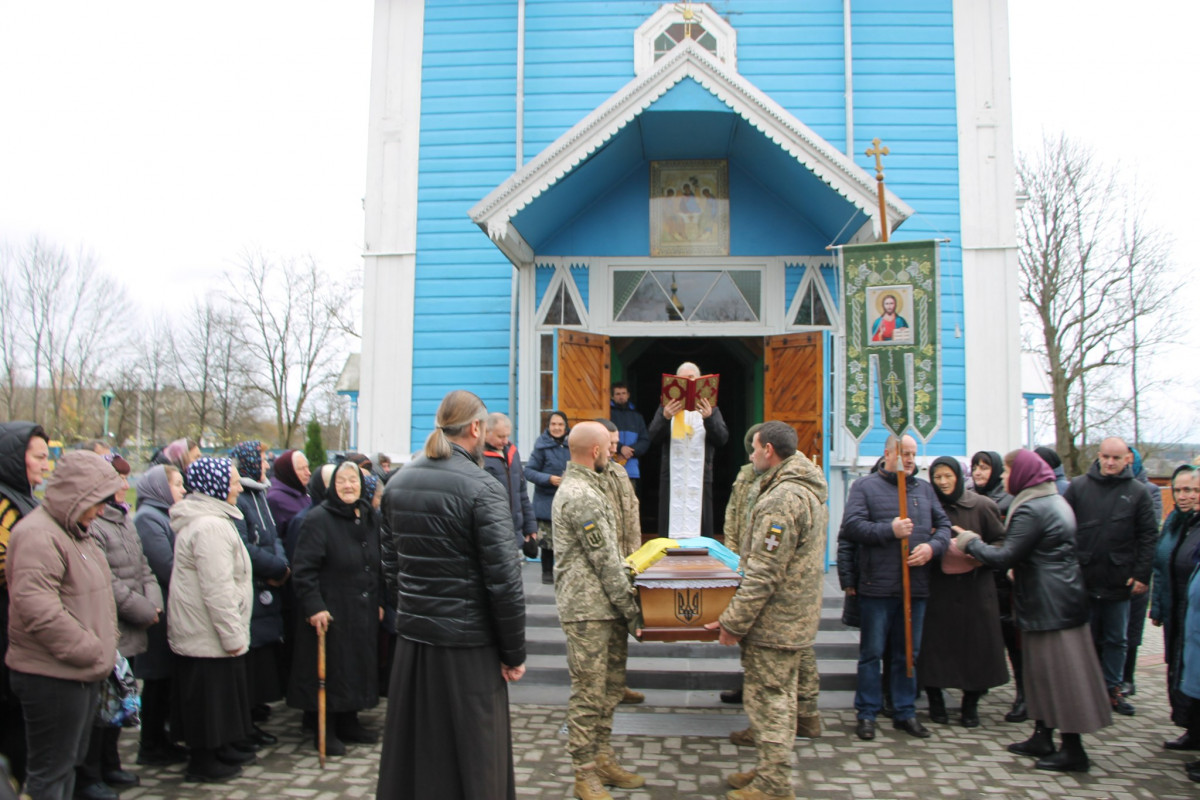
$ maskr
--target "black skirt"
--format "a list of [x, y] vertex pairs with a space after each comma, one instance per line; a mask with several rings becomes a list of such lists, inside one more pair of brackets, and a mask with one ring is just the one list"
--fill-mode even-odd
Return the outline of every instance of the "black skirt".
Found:
[[272, 643], [257, 647], [252, 647], [246, 655], [248, 687], [251, 706], [270, 703], [280, 700], [283, 696], [283, 687], [278, 656], [280, 648], [280, 643]]
[[381, 757], [377, 798], [417, 800], [516, 800], [507, 687], [501, 675], [498, 651], [495, 647], [459, 648], [436, 647], [413, 642], [399, 637], [388, 694], [388, 707]]
[[224, 658], [199, 658], [176, 655], [175, 668], [172, 684], [171, 732], [174, 739], [183, 741], [189, 748], [214, 749], [249, 736], [252, 730], [245, 656]]

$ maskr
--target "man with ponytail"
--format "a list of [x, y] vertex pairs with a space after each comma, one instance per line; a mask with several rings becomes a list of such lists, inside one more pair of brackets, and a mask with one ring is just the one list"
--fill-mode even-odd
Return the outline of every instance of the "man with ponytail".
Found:
[[515, 797], [507, 683], [519, 680], [525, 671], [525, 605], [518, 553], [513, 547], [512, 521], [504, 488], [481, 467], [488, 413], [479, 396], [458, 389], [447, 394], [438, 408], [434, 429], [427, 438], [424, 451], [385, 485], [382, 510], [398, 549], [394, 579], [398, 595], [397, 641], [377, 793], [377, 797], [434, 797], [444, 800]]

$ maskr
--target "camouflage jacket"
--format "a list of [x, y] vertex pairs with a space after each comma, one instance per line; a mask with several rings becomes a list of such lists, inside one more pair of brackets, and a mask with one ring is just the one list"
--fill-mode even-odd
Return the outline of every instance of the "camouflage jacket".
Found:
[[720, 618], [721, 625], [733, 634], [742, 636], [745, 643], [781, 649], [800, 649], [811, 645], [816, 637], [821, 611], [824, 555], [827, 531], [827, 488], [822, 472], [802, 454], [796, 453], [762, 475], [758, 497], [751, 512], [746, 541], [742, 542], [743, 581]]
[[555, 551], [554, 576], [557, 608], [561, 622], [576, 622], [590, 620], [635, 620], [639, 614], [636, 591], [632, 585], [620, 555], [614, 516], [605, 493], [605, 476], [574, 462], [568, 462], [562, 481], [555, 494], [552, 509]]
[[623, 466], [610, 459], [603, 474], [605, 493], [614, 516], [619, 551], [622, 559], [628, 556], [642, 546], [642, 536], [640, 524], [640, 505], [626, 470]]
[[758, 475], [755, 471], [753, 464], [747, 463], [741, 467], [734, 481], [726, 510], [724, 529], [724, 544], [735, 553], [740, 553], [740, 544], [749, 523], [749, 513], [757, 496]]

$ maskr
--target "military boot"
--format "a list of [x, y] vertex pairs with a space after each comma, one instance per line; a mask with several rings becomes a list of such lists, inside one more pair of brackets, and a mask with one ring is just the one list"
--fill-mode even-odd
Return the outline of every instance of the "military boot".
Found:
[[752, 782], [756, 775], [756, 769], [752, 768], [746, 772], [736, 772], [729, 775], [726, 778], [728, 785], [734, 789], [742, 789], [748, 786]]
[[730, 735], [730, 741], [736, 745], [746, 747], [756, 747], [755, 737], [752, 728], [748, 728], [741, 730], [733, 731]]
[[819, 714], [814, 714], [810, 715], [798, 715], [797, 720], [796, 735], [799, 737], [813, 739], [820, 738], [822, 730], [822, 722]]
[[580, 800], [613, 800], [612, 796], [605, 789], [595, 767], [583, 769], [577, 769], [575, 774], [574, 797]]
[[645, 779], [641, 776], [627, 770], [620, 766], [612, 752], [602, 752], [597, 755], [595, 771], [603, 785], [627, 789], [639, 788], [645, 784]]
[[645, 700], [645, 694], [626, 687], [624, 690], [624, 694], [619, 704], [642, 704]]
[[726, 800], [795, 800], [795, 795], [792, 791], [783, 795], [767, 794], [751, 785], [744, 788], [731, 791], [726, 794]]

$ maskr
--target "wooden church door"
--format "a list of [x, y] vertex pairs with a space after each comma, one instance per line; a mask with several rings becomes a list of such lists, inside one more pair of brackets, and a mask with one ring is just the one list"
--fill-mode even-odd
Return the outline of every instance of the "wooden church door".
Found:
[[764, 420], [778, 420], [790, 424], [798, 431], [798, 448], [818, 465], [822, 456], [824, 363], [822, 332], [812, 332], [766, 337], [764, 360]]
[[610, 417], [610, 341], [608, 336], [559, 329], [558, 338], [558, 408], [566, 414], [571, 425], [578, 421]]

